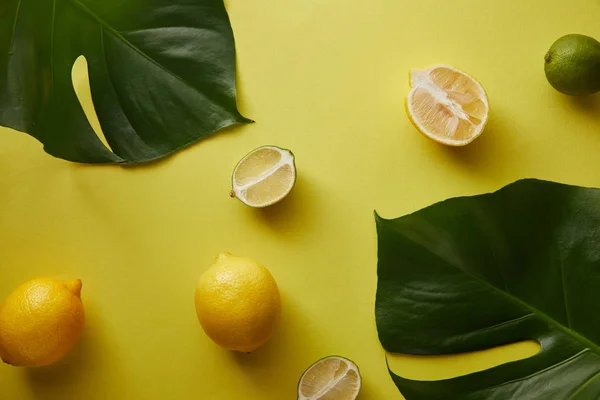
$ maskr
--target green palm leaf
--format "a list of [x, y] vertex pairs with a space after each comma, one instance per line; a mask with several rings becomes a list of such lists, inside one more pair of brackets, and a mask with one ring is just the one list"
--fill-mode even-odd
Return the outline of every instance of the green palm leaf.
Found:
[[600, 299], [600, 189], [590, 189], [534, 180], [522, 180], [506, 187], [496, 193], [448, 200], [392, 221], [377, 217], [379, 252], [376, 316], [380, 340], [386, 351], [419, 355], [440, 355], [475, 351], [526, 340], [535, 340], [541, 344], [541, 351], [533, 357], [458, 378], [429, 382], [408, 380], [390, 372], [397, 386], [408, 400], [540, 400], [584, 400], [600, 398], [600, 316], [597, 311]]
[[[160, 158], [230, 125], [249, 121], [237, 111], [236, 100], [234, 39], [229, 20], [222, 0], [3, 0], [0, 4], [0, 124], [29, 134], [41, 141], [47, 153], [67, 160], [88, 163], [140, 163]], [[106, 139], [112, 150], [105, 147], [91, 128], [73, 89], [71, 71], [74, 61], [83, 54], [88, 62], [93, 102]]]

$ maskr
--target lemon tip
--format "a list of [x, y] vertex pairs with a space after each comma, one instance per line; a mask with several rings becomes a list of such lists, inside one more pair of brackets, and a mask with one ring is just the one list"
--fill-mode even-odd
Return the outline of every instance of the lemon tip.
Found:
[[225, 251], [220, 253], [216, 256], [216, 260], [218, 261], [221, 261], [231, 257], [233, 255], [230, 253]]
[[75, 296], [80, 297], [81, 295], [82, 285], [82, 281], [79, 279], [72, 279], [74, 280], [69, 280], [64, 282], [64, 284], [70, 292], [74, 294]]

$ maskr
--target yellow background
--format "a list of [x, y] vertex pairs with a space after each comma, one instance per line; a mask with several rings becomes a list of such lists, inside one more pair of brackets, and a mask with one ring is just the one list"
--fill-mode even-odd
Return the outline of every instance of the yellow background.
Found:
[[[0, 130], [0, 295], [3, 299], [16, 285], [36, 276], [81, 277], [88, 320], [83, 340], [65, 362], [50, 368], [29, 371], [0, 365], [0, 400], [217, 399], [273, 400], [294, 399], [298, 377], [313, 361], [329, 354], [345, 355], [358, 363], [365, 379], [360, 400], [402, 399], [386, 371], [385, 354], [377, 339], [374, 315], [376, 284], [376, 235], [372, 212], [375, 208], [385, 217], [396, 217], [449, 197], [491, 191], [519, 178], [535, 177], [582, 185], [600, 186], [600, 98], [572, 99], [556, 94], [545, 81], [542, 56], [555, 39], [570, 32], [600, 37], [600, 4], [597, 0], [457, 1], [357, 0], [231, 0], [227, 1], [238, 45], [240, 109], [258, 123], [230, 130], [150, 166], [131, 168], [76, 165], [47, 156], [33, 138], [5, 129]], [[280, 329], [269, 345], [250, 355], [231, 354], [214, 346], [203, 333], [196, 319], [193, 298], [196, 280], [217, 253], [225, 250], [257, 259], [270, 269], [280, 285], [284, 307]], [[488, 91], [492, 108], [489, 125], [482, 137], [464, 149], [444, 148], [425, 139], [412, 128], [403, 110], [408, 70], [440, 63], [455, 65], [478, 78]], [[293, 149], [300, 177], [293, 194], [283, 203], [262, 211], [249, 209], [228, 197], [232, 168], [249, 150], [269, 143]], [[408, 377], [426, 379], [448, 377], [535, 352], [533, 344], [484, 355], [437, 359], [401, 357], [393, 361], [396, 370]], [[85, 92], [86, 84], [78, 78], [78, 90]]]

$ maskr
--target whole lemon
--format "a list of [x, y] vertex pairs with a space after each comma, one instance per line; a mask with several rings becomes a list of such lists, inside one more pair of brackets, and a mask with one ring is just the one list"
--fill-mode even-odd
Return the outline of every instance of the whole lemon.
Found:
[[50, 278], [42, 278], [29, 281], [16, 288], [0, 306], [0, 357], [4, 362], [15, 366], [32, 367], [38, 367], [50, 365], [60, 360], [74, 347], [81, 335], [85, 320], [84, 308], [80, 296], [82, 285], [80, 280], [62, 281]]
[[281, 309], [280, 293], [273, 277], [265, 267], [248, 258], [235, 257], [228, 253], [222, 253], [216, 259], [215, 264], [206, 271], [201, 277], [196, 290], [195, 301], [198, 318], [206, 334], [216, 343], [225, 349], [243, 352], [250, 352], [255, 350], [266, 342], [272, 335], [275, 329]]

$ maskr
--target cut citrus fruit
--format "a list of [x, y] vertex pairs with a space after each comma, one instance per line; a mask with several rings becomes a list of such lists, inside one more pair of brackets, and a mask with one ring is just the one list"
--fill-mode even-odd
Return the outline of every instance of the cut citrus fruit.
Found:
[[343, 357], [331, 356], [318, 361], [308, 368], [301, 377], [298, 388], [298, 400], [355, 400], [359, 393], [361, 386], [361, 378], [359, 370], [355, 363]]
[[406, 99], [406, 108], [409, 118], [413, 124], [421, 133], [439, 143], [451, 146], [463, 146], [470, 143], [481, 134], [488, 120], [489, 105], [485, 90], [477, 80], [465, 73], [451, 66], [440, 65], [426, 70], [413, 70], [410, 74], [410, 83], [411, 89]]
[[237, 198], [248, 206], [255, 207], [265, 207], [273, 204], [281, 200], [289, 194], [295, 184], [296, 172], [293, 153], [288, 150], [273, 146], [264, 146], [254, 150], [243, 158], [236, 167], [233, 173], [233, 189], [231, 193], [231, 197]]

